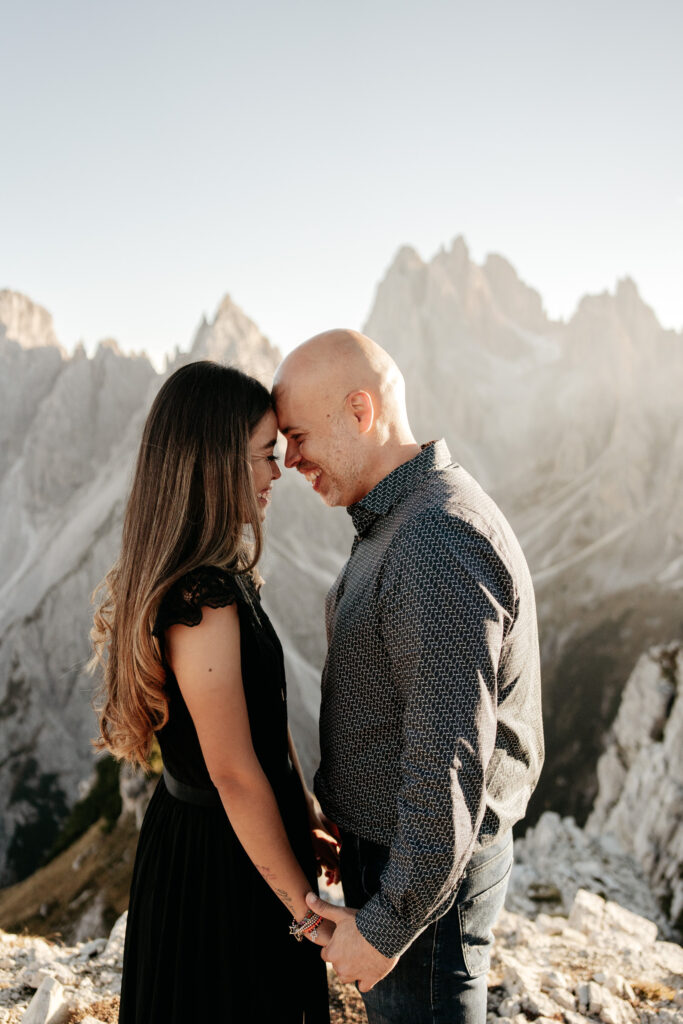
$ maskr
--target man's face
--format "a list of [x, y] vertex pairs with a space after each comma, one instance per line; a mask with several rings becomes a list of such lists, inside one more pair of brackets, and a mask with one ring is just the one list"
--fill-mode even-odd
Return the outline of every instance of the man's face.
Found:
[[279, 428], [286, 438], [285, 467], [298, 469], [328, 506], [348, 506], [361, 498], [364, 493], [360, 480], [361, 470], [360, 448], [351, 415], [343, 408], [330, 408], [330, 403], [313, 394], [306, 394], [291, 387], [278, 386], [276, 405]]

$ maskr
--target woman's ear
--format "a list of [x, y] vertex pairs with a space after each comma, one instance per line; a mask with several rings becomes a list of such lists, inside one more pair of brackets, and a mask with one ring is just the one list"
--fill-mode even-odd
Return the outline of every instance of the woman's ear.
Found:
[[359, 433], [364, 434], [369, 432], [373, 425], [375, 417], [375, 411], [373, 399], [370, 393], [366, 391], [357, 391], [351, 393], [347, 398], [347, 404], [351, 412], [358, 424]]

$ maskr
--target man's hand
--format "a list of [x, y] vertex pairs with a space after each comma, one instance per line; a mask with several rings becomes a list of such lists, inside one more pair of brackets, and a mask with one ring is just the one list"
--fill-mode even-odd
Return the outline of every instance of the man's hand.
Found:
[[317, 872], [319, 876], [324, 872], [326, 881], [329, 886], [340, 881], [339, 865], [340, 837], [339, 828], [324, 815], [317, 800], [312, 793], [308, 793], [308, 812], [314, 853], [317, 863]]
[[362, 936], [356, 925], [356, 910], [332, 905], [311, 893], [306, 896], [307, 905], [326, 920], [334, 923], [335, 927], [334, 933], [330, 941], [321, 951], [321, 955], [324, 960], [332, 963], [342, 983], [350, 983], [357, 981], [360, 992], [366, 992], [391, 971], [398, 961], [398, 957], [390, 958], [385, 957]]

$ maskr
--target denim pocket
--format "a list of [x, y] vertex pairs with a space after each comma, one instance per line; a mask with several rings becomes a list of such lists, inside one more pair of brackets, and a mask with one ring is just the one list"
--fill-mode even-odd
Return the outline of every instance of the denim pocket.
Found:
[[360, 880], [362, 889], [367, 900], [376, 894], [380, 887], [380, 878], [389, 859], [389, 848], [380, 847], [376, 844], [362, 843], [359, 851], [360, 869]]
[[[480, 891], [462, 900], [458, 907], [463, 959], [465, 967], [470, 977], [475, 978], [487, 972], [490, 966], [490, 955], [493, 939], [492, 928], [503, 906], [512, 864], [512, 850], [511, 846], [506, 857], [494, 857], [492, 865], [485, 864], [478, 868], [476, 874], [477, 887]], [[489, 885], [481, 891], [480, 887], [490, 881]], [[468, 890], [466, 883], [463, 889]]]

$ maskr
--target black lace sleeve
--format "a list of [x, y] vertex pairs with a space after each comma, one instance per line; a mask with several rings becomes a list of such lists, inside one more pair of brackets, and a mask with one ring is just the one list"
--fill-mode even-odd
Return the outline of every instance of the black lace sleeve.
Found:
[[162, 600], [153, 630], [153, 635], [160, 638], [166, 629], [175, 624], [183, 624], [189, 626], [198, 625], [202, 619], [201, 607], [208, 606], [214, 608], [222, 607], [247, 598], [247, 583], [224, 570], [209, 566], [199, 568], [186, 575], [173, 584]]

